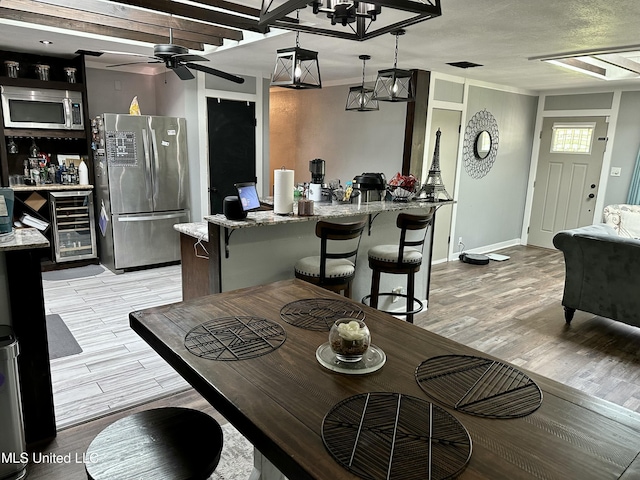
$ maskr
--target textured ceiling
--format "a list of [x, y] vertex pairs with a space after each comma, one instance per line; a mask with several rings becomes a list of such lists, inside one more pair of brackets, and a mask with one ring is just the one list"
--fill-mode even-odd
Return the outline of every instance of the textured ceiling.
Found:
[[[607, 2], [591, 0], [539, 1], [493, 0], [442, 0], [442, 16], [410, 27], [399, 40], [398, 67], [424, 69], [533, 91], [565, 88], [610, 87], [621, 83], [600, 80], [528, 58], [570, 52], [640, 45], [640, 2], [636, 0], [618, 0]], [[392, 67], [395, 38], [388, 34], [363, 42], [344, 40], [308, 34], [300, 34], [301, 47], [318, 51], [323, 83], [358, 82], [363, 67], [357, 55], [368, 54], [373, 57], [367, 64], [367, 79], [374, 79], [376, 70]], [[133, 45], [98, 37], [89, 38], [67, 31], [35, 30], [24, 24], [4, 21], [0, 33], [0, 49], [71, 54], [78, 49], [127, 51], [150, 54], [153, 46], [140, 43]], [[242, 42], [227, 41], [225, 46], [205, 55], [211, 60], [207, 65], [236, 73], [269, 76], [275, 60], [275, 50], [295, 45], [295, 33], [287, 32], [281, 35], [250, 35]], [[123, 56], [104, 55], [90, 65], [102, 68], [107, 64], [123, 62]], [[450, 67], [447, 62], [470, 61], [484, 66], [466, 70]], [[131, 71], [151, 73], [150, 65], [127, 67]], [[46, 47], [37, 42], [46, 36], [55, 43]], [[624, 82], [640, 86], [640, 79]], [[258, 1], [244, 2], [258, 8]], [[317, 23], [327, 21], [318, 16]]]

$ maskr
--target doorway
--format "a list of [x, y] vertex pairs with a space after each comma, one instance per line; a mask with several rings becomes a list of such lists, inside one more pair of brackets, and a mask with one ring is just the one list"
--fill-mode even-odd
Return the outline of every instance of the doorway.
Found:
[[528, 244], [546, 248], [553, 248], [552, 238], [558, 231], [592, 224], [594, 215], [599, 180], [602, 168], [608, 125], [605, 117], [550, 117], [544, 119], [543, 123], [529, 229]]
[[[441, 175], [447, 192], [452, 198], [454, 194], [454, 188], [456, 177], [457, 160], [462, 112], [458, 111], [441, 109], [433, 109], [429, 144], [431, 150], [428, 156], [428, 169], [432, 163], [436, 140], [436, 133], [439, 127], [441, 131], [440, 144], [440, 165]], [[433, 252], [432, 261], [447, 260], [449, 255], [450, 237], [453, 205], [441, 205], [437, 211], [434, 234]]]
[[208, 155], [209, 173], [209, 201], [211, 214], [222, 213], [223, 199], [227, 196], [238, 194], [233, 184], [240, 182], [256, 181], [256, 131], [255, 102], [230, 100], [215, 98], [207, 98]]

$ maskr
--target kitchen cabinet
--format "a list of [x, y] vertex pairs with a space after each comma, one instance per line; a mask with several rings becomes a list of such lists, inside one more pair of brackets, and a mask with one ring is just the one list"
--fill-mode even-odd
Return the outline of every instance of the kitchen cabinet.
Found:
[[[0, 86], [10, 86], [27, 87], [35, 89], [45, 89], [79, 91], [82, 95], [84, 129], [79, 131], [26, 128], [5, 128], [3, 122], [0, 122], [0, 185], [8, 187], [10, 175], [21, 175], [23, 171], [23, 163], [29, 156], [29, 150], [32, 143], [36, 143], [40, 152], [50, 154], [53, 163], [59, 155], [78, 155], [84, 158], [88, 168], [90, 184], [93, 180], [93, 168], [91, 162], [91, 130], [85, 81], [86, 73], [84, 55], [78, 55], [72, 58], [48, 56], [0, 50]], [[39, 64], [49, 65], [49, 80], [40, 80], [34, 67]], [[9, 77], [5, 61], [19, 62], [18, 78]], [[68, 83], [65, 68], [75, 68], [75, 83]], [[8, 146], [12, 142], [16, 148], [10, 150]]]

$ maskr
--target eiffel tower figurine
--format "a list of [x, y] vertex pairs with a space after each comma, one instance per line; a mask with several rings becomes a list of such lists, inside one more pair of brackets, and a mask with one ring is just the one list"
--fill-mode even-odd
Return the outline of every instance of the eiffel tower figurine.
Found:
[[441, 174], [439, 160], [440, 140], [441, 132], [439, 128], [436, 133], [436, 141], [432, 164], [429, 171], [428, 177], [421, 190], [420, 198], [424, 198], [429, 201], [443, 201], [452, 200], [452, 198], [447, 192], [444, 185]]

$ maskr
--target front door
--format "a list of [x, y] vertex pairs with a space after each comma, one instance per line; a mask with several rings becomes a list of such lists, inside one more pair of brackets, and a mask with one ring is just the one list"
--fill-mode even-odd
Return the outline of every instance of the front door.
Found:
[[540, 148], [529, 229], [528, 244], [553, 249], [552, 239], [558, 231], [592, 224], [606, 141], [608, 124], [605, 117], [555, 118], [544, 118], [541, 137]]
[[215, 98], [207, 98], [208, 124], [209, 172], [209, 184], [210, 210], [211, 214], [222, 213], [223, 200], [225, 196], [238, 195], [234, 185], [239, 182], [256, 181], [256, 133], [255, 102], [227, 100]]

